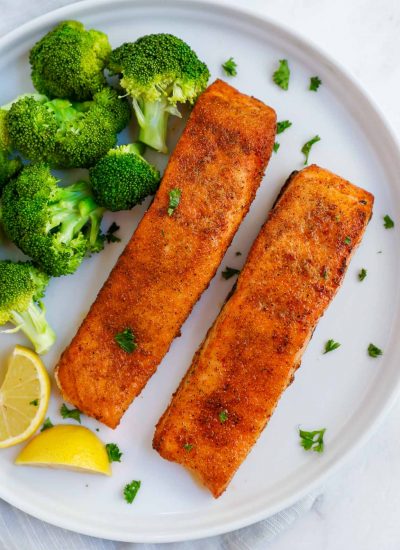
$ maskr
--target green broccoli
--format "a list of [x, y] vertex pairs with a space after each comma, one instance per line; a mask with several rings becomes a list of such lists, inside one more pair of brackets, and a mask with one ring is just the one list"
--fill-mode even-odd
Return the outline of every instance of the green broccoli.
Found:
[[97, 252], [104, 247], [104, 239], [100, 232], [100, 225], [104, 209], [98, 206], [94, 200], [89, 184], [83, 180], [65, 187], [57, 187], [57, 181], [45, 163], [27, 165], [17, 177], [9, 182], [3, 192], [1, 208], [1, 219], [6, 236], [18, 246], [25, 254], [29, 256], [49, 275], [58, 276], [73, 273], [81, 263], [87, 253]]
[[145, 147], [140, 144], [123, 145], [111, 150], [89, 171], [91, 183], [95, 199], [98, 204], [112, 211], [127, 210], [139, 203], [147, 196], [155, 193], [160, 180], [160, 172], [140, 155]]
[[37, 353], [42, 354], [46, 353], [54, 343], [56, 338], [55, 334], [45, 318], [45, 309], [40, 299], [44, 296], [44, 292], [49, 280], [48, 276], [39, 270], [30, 262], [14, 262], [4, 259], [0, 264], [0, 326], [11, 322], [16, 328], [5, 332], [15, 332], [21, 329], [33, 344]]
[[142, 37], [134, 43], [125, 43], [111, 52], [108, 65], [111, 74], [122, 74], [121, 85], [132, 98], [133, 105], [140, 128], [139, 140], [160, 152], [167, 153], [166, 139], [167, 127], [169, 114], [180, 116], [176, 103], [193, 103], [206, 87], [210, 75], [207, 66], [199, 60], [196, 54], [184, 41], [170, 34], [153, 34]]
[[5, 151], [0, 150], [0, 196], [1, 196], [3, 189], [7, 182], [19, 172], [22, 167], [22, 161], [18, 158], [10, 158], [9, 154]]
[[39, 92], [53, 98], [67, 98], [74, 101], [83, 101], [91, 99], [93, 95], [106, 86], [106, 80], [103, 71], [111, 50], [107, 36], [102, 32], [95, 30], [85, 30], [84, 25], [76, 21], [64, 21], [59, 24], [36, 43], [30, 53], [31, 73], [33, 84]]
[[93, 101], [79, 103], [72, 103], [68, 100], [62, 99], [49, 100], [46, 96], [35, 94], [25, 95], [17, 99], [10, 105], [2, 108], [8, 109], [6, 117], [6, 125], [11, 141], [16, 149], [24, 156], [33, 161], [44, 161], [55, 167], [66, 168], [92, 166], [116, 144], [117, 134], [128, 124], [130, 117], [130, 109], [127, 101], [119, 98], [116, 92], [110, 88], [106, 88], [94, 95]]
[[12, 149], [11, 144], [6, 126], [6, 118], [7, 112], [0, 108], [0, 197], [4, 187], [7, 182], [19, 172], [22, 167], [22, 161], [18, 158], [11, 158], [10, 154]]

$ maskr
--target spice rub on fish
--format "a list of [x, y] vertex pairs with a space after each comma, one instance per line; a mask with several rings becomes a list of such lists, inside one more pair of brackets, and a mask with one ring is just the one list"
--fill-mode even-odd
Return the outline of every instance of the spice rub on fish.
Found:
[[[72, 403], [83, 412], [114, 428], [131, 402], [141, 391], [158, 366], [203, 291], [207, 288], [254, 197], [271, 154], [276, 130], [275, 111], [261, 102], [241, 93], [218, 79], [198, 99], [176, 148], [171, 156], [159, 189], [149, 209], [144, 216], [74, 338], [62, 355], [56, 370], [56, 378], [64, 399]], [[127, 329], [133, 333], [137, 347], [131, 354], [118, 345], [114, 337]], [[178, 206], [169, 210], [171, 193], [177, 199], [176, 188], [181, 192]]]
[[163, 458], [185, 465], [217, 497], [221, 495], [257, 440], [274, 411], [283, 392], [292, 380], [317, 323], [339, 288], [354, 250], [359, 244], [372, 212], [373, 196], [330, 172], [314, 165], [290, 176], [252, 247], [235, 289], [212, 326], [166, 411], [157, 425], [153, 445]]

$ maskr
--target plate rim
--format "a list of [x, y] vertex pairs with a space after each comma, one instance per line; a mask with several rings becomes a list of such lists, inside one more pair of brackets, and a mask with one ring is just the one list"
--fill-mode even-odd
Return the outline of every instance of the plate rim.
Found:
[[[386, 396], [370, 426], [354, 439], [351, 446], [345, 448], [340, 456], [332, 460], [314, 480], [281, 500], [278, 504], [261, 507], [243, 517], [215, 523], [195, 528], [187, 527], [157, 534], [149, 531], [140, 531], [133, 524], [129, 532], [120, 533], [115, 531], [112, 526], [86, 525], [83, 518], [59, 516], [56, 509], [48, 510], [39, 509], [0, 485], [0, 498], [24, 512], [43, 521], [59, 527], [90, 536], [117, 541], [143, 543], [162, 543], [194, 540], [222, 534], [248, 526], [267, 518], [289, 507], [314, 491], [355, 455], [376, 431], [392, 408], [400, 392], [400, 371], [396, 383], [386, 392]], [[321, 63], [328, 63], [348, 86], [351, 91], [356, 93], [379, 122], [392, 148], [391, 156], [392, 160], [397, 156], [397, 161], [400, 167], [400, 142], [390, 121], [371, 94], [346, 67], [313, 41], [294, 30], [287, 25], [265, 14], [261, 14], [256, 7], [231, 5], [229, 0], [146, 0], [82, 0], [47, 12], [15, 28], [0, 38], [0, 52], [20, 37], [25, 37], [30, 33], [34, 33], [42, 26], [54, 23], [58, 20], [78, 16], [82, 12], [113, 4], [126, 5], [141, 5], [166, 7], [167, 3], [184, 9], [190, 7], [213, 9], [222, 14], [245, 18], [249, 24], [262, 25], [272, 28], [284, 38], [301, 45], [302, 49]], [[393, 322], [392, 331], [396, 321], [396, 317]]]

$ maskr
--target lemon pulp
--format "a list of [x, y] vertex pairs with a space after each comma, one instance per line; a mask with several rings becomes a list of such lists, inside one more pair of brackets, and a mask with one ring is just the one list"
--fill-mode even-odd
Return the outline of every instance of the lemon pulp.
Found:
[[50, 381], [46, 370], [40, 358], [32, 351], [21, 346], [16, 346], [9, 360], [7, 369], [3, 383], [0, 389], [0, 448], [10, 447], [24, 441], [32, 435], [42, 423], [47, 410], [50, 394]]
[[69, 469], [91, 473], [100, 473], [106, 475], [111, 475], [111, 468], [105, 446], [95, 434], [85, 427], [69, 425], [57, 425], [40, 433], [27, 444], [14, 462], [19, 465], [43, 466]]

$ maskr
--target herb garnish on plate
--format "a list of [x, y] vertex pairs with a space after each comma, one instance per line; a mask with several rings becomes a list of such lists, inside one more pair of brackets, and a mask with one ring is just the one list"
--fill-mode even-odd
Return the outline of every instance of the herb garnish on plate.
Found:
[[279, 67], [273, 74], [273, 81], [282, 89], [286, 91], [289, 86], [290, 72], [287, 59], [283, 59], [279, 61]]
[[226, 76], [236, 76], [237, 74], [237, 65], [233, 58], [231, 56], [226, 62], [222, 64], [222, 67], [225, 72]]

